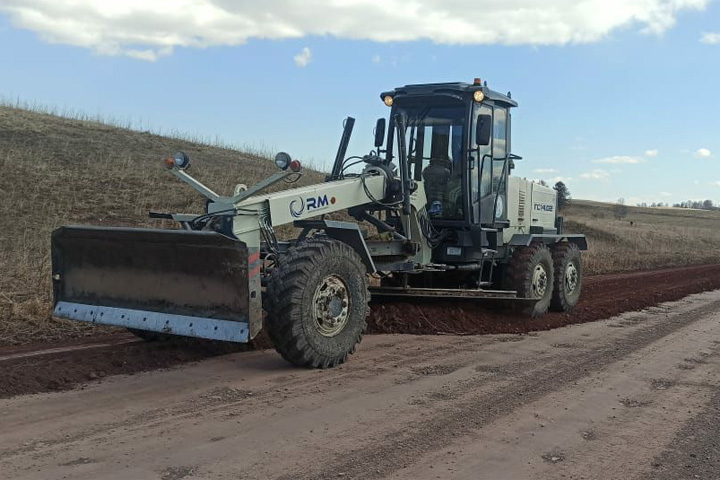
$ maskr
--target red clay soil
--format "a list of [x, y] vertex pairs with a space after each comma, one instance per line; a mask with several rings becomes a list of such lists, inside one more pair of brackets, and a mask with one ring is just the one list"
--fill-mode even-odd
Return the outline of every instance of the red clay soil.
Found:
[[475, 301], [439, 301], [435, 299], [423, 301], [393, 301], [374, 305], [369, 319], [368, 333], [443, 334], [527, 333], [531, 331], [546, 330], [576, 323], [582, 323], [611, 317], [627, 311], [637, 311], [664, 302], [678, 300], [690, 294], [720, 289], [720, 265], [697, 266], [618, 274], [602, 275], [585, 278], [580, 303], [571, 313], [549, 313], [534, 320], [525, 314], [492, 309]]
[[131, 334], [121, 333], [113, 336], [100, 338], [98, 343], [111, 345], [88, 348], [91, 344], [86, 340], [51, 344], [35, 345], [35, 350], [45, 350], [49, 348], [68, 348], [67, 351], [29, 356], [2, 360], [2, 357], [32, 353], [32, 346], [14, 347], [0, 350], [0, 399], [23, 394], [68, 390], [80, 385], [112, 375], [129, 374], [172, 367], [177, 365], [225, 354], [270, 347], [269, 343], [262, 334], [250, 344], [239, 344], [180, 338], [158, 342], [132, 341], [136, 338]]
[[[720, 288], [720, 264], [591, 277], [585, 278], [580, 305], [570, 314], [551, 313], [534, 320], [524, 314], [490, 308], [473, 301], [374, 301], [368, 323], [368, 333], [448, 334], [524, 333], [607, 318], [628, 311], [640, 310], [667, 301], [677, 300], [687, 295]], [[67, 390], [109, 376], [166, 368], [219, 355], [252, 349], [271, 348], [263, 333], [249, 345], [235, 344], [188, 339], [178, 339], [166, 342], [134, 342], [132, 334], [121, 334], [59, 343], [0, 348], [0, 399], [22, 394]], [[65, 351], [17, 357], [50, 348], [69, 348]]]

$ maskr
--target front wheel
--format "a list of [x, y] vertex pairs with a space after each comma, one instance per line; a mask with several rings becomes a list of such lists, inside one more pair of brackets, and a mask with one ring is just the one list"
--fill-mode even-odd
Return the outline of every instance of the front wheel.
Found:
[[278, 352], [287, 360], [295, 365], [316, 368], [327, 368], [343, 363], [361, 341], [369, 311], [368, 302], [370, 297], [365, 266], [356, 252], [346, 244], [332, 239], [311, 239], [289, 249], [288, 253], [279, 259], [278, 265], [269, 277], [265, 298], [268, 315], [266, 321], [268, 334]]
[[580, 249], [575, 244], [567, 243], [561, 243], [553, 246], [552, 253], [555, 273], [554, 278], [554, 290], [550, 309], [559, 312], [570, 312], [577, 305], [581, 293], [583, 269]]

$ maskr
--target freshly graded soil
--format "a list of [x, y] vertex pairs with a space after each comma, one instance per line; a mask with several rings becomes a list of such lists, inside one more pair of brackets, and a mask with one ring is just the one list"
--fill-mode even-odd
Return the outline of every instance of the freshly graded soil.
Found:
[[[582, 298], [576, 309], [568, 314], [550, 313], [533, 320], [526, 314], [503, 309], [501, 305], [467, 301], [415, 300], [411, 301], [373, 301], [367, 328], [369, 334], [471, 335], [505, 333], [521, 334], [603, 319], [628, 311], [636, 311], [704, 291], [720, 289], [720, 265], [698, 266], [588, 277], [584, 280]], [[161, 369], [220, 355], [258, 349], [272, 348], [269, 341], [262, 332], [251, 344], [246, 345], [179, 338], [164, 342], [133, 341], [135, 337], [128, 333], [50, 344], [27, 345], [0, 349], [0, 399], [23, 394], [68, 390], [109, 376]]]
[[720, 289], [720, 264], [585, 277], [580, 303], [571, 313], [549, 313], [533, 320], [525, 313], [502, 310], [502, 305], [491, 305], [477, 301], [453, 301], [424, 300], [375, 302], [369, 319], [368, 333], [441, 334], [464, 334], [524, 333], [555, 328], [571, 324], [582, 323], [611, 317], [624, 312], [641, 310], [661, 303], [680, 299], [688, 295], [705, 291]]

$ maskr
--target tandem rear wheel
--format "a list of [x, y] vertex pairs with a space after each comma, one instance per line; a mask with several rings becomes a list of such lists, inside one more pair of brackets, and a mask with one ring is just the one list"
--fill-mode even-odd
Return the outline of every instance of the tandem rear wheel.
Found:
[[581, 294], [583, 270], [581, 253], [577, 245], [567, 242], [563, 242], [554, 245], [552, 249], [552, 255], [555, 272], [553, 294], [550, 306], [550, 310], [558, 312], [571, 312], [577, 304]]
[[548, 247], [541, 243], [534, 243], [528, 246], [517, 247], [513, 253], [504, 273], [504, 288], [516, 290], [518, 297], [537, 300], [533, 305], [525, 310], [534, 317], [539, 317], [548, 311], [553, 297], [554, 273], [554, 267], [552, 255]]
[[361, 339], [366, 326], [366, 318], [369, 312], [368, 302], [370, 297], [365, 266], [356, 252], [348, 245], [335, 240], [325, 238], [307, 240], [289, 249], [288, 253], [279, 258], [278, 265], [268, 278], [265, 302], [267, 312], [266, 325], [267, 332], [277, 351], [287, 360], [295, 365], [313, 368], [324, 368], [333, 367], [346, 361], [348, 356], [354, 352]]
[[574, 243], [562, 242], [549, 247], [541, 243], [534, 243], [530, 245], [516, 248], [504, 274], [504, 288], [516, 290], [519, 297], [537, 300], [535, 304], [526, 310], [534, 317], [539, 317], [549, 310], [559, 312], [569, 312], [577, 305], [581, 293], [583, 268], [580, 250]]

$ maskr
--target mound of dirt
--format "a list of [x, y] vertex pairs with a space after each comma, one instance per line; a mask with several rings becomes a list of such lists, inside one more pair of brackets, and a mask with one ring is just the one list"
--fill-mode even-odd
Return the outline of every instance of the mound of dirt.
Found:
[[441, 334], [468, 334], [523, 333], [554, 328], [570, 324], [587, 322], [607, 318], [624, 312], [640, 310], [663, 302], [677, 300], [691, 294], [720, 288], [720, 264], [587, 277], [584, 282], [581, 300], [575, 310], [569, 314], [559, 313], [549, 313], [537, 319], [532, 319], [526, 314], [502, 310], [500, 305], [490, 305], [476, 301], [440, 301], [436, 299], [404, 301], [393, 300], [374, 304], [368, 323], [368, 333]]
[[3, 349], [0, 353], [6, 358], [0, 357], [0, 398], [7, 398], [22, 394], [68, 390], [80, 385], [112, 375], [129, 374], [171, 367], [220, 355], [258, 349], [271, 348], [270, 341], [261, 333], [251, 344], [239, 344], [180, 338], [165, 341], [149, 342], [138, 340], [131, 334], [124, 333], [103, 338], [96, 338], [94, 343], [88, 339], [53, 344], [49, 352], [47, 343], [42, 346], [43, 350], [38, 351], [38, 346], [27, 346]]

